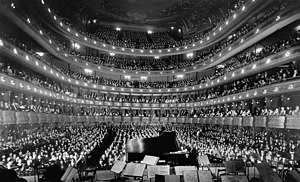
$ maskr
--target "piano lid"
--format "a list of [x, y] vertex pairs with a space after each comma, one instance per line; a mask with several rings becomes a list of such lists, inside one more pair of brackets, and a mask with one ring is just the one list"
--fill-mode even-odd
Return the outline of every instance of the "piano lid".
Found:
[[176, 132], [172, 131], [173, 132], [165, 132], [161, 135], [157, 137], [140, 139], [132, 139], [127, 142], [126, 147], [126, 152], [129, 153], [136, 153], [151, 154], [155, 155], [156, 153], [157, 155], [167, 153], [178, 151], [180, 150], [178, 141], [177, 140], [176, 136]]

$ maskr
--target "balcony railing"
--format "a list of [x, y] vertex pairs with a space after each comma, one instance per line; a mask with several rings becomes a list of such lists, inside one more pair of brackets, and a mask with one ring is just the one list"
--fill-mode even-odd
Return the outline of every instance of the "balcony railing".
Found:
[[70, 26], [61, 21], [59, 17], [53, 13], [50, 9], [46, 7], [45, 10], [47, 10], [51, 19], [55, 22], [58, 28], [59, 29], [64, 32], [64, 35], [73, 40], [77, 42], [82, 42], [84, 45], [108, 52], [114, 52], [118, 54], [122, 54], [138, 56], [166, 56], [176, 54], [181, 54], [197, 50], [201, 47], [210, 43], [231, 30], [231, 25], [236, 25], [236, 23], [242, 20], [245, 20], [248, 15], [267, 5], [270, 1], [265, 2], [261, 5], [259, 1], [248, 1], [245, 5], [240, 8], [236, 13], [229, 18], [221, 25], [211, 32], [205, 37], [200, 40], [189, 45], [171, 48], [165, 49], [142, 49], [128, 48], [111, 45], [98, 41], [80, 33], [76, 31]]
[[147, 89], [115, 87], [103, 85], [99, 85], [94, 83], [89, 83], [71, 78], [63, 74], [42, 61], [38, 59], [26, 52], [22, 50], [15, 47], [15, 46], [4, 40], [0, 40], [2, 43], [1, 50], [6, 52], [6, 53], [10, 54], [22, 63], [31, 65], [40, 72], [47, 76], [52, 78], [57, 79], [61, 82], [91, 89], [108, 91], [124, 93], [134, 93], [142, 95], [146, 93], [149, 94], [166, 94], [186, 92], [211, 88], [225, 83], [239, 79], [248, 75], [263, 71], [272, 67], [273, 67], [296, 60], [297, 60], [300, 54], [300, 50], [299, 46], [293, 47], [275, 54], [246, 66], [226, 74], [220, 77], [210, 81], [206, 83], [195, 85], [177, 88], [151, 89]]
[[[220, 54], [216, 55], [210, 59], [200, 64], [196, 65], [186, 68], [177, 70], [175, 74], [185, 74], [206, 69], [212, 66], [216, 65], [225, 60], [229, 58], [242, 50], [248, 47], [257, 41], [271, 34], [273, 29], [277, 29], [286, 25], [298, 19], [299, 19], [299, 11], [296, 7], [292, 9], [287, 9], [280, 15], [281, 17], [279, 21], [272, 21], [266, 22], [266, 27], [262, 28], [260, 27], [256, 27], [260, 30], [258, 34], [255, 29], [240, 39], [244, 42], [238, 41], [232, 45], [230, 49], [226, 49], [220, 52]], [[40, 35], [40, 29], [33, 25], [33, 21], [31, 24], [24, 23], [23, 27], [24, 26], [30, 27], [33, 31], [35, 35], [32, 35], [35, 39], [40, 40], [47, 49], [48, 51], [71, 64], [79, 66], [83, 68], [104, 72], [111, 74], [117, 74], [124, 75], [124, 70], [120, 69], [112, 68], [96, 65], [92, 63], [88, 63], [85, 61], [79, 59], [73, 58], [73, 56], [63, 51], [59, 48], [54, 46], [53, 44], [49, 44], [50, 39], [46, 38], [44, 35]], [[126, 75], [140, 75], [148, 77], [157, 77], [169, 75], [174, 75], [175, 71], [170, 70], [166, 71], [133, 71], [127, 70]], [[12, 18], [13, 12], [7, 16]], [[23, 18], [22, 22], [26, 22], [26, 19]]]
[[0, 126], [29, 124], [32, 125], [60, 125], [64, 126], [75, 125], [93, 125], [97, 123], [125, 124], [143, 125], [150, 124], [148, 125], [167, 124], [188, 124], [211, 125], [242, 127], [271, 128], [294, 129], [300, 129], [300, 122], [298, 122], [299, 117], [298, 115], [276, 116], [259, 116], [251, 117], [253, 116], [237, 117], [203, 117], [199, 118], [177, 117], [134, 117], [112, 116], [77, 116], [73, 115], [51, 114], [28, 112], [12, 111], [0, 110]]
[[284, 94], [292, 92], [300, 91], [300, 79], [289, 81], [287, 81], [262, 87], [239, 93], [227, 96], [217, 98], [206, 101], [183, 103], [142, 103], [122, 102], [114, 101], [116, 102], [93, 100], [71, 97], [63, 94], [54, 92], [40, 87], [8, 75], [0, 73], [0, 85], [1, 87], [19, 91], [30, 94], [35, 95], [42, 98], [47, 98], [52, 100], [56, 100], [68, 103], [83, 105], [88, 105], [108, 107], [117, 108], [125, 108], [149, 109], [153, 109], [188, 108], [201, 107], [235, 102], [245, 100], [247, 100], [269, 96]]

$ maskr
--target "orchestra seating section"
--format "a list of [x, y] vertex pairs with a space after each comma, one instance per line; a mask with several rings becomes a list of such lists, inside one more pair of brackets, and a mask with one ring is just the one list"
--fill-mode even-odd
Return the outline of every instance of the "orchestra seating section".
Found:
[[[230, 1], [220, 0], [208, 2], [191, 0], [160, 2], [162, 7], [150, 11], [150, 6], [143, 12], [127, 11], [125, 4], [102, 0], [97, 1], [69, 0], [63, 1], [30, 0], [30, 3], [20, 0], [7, 1], [0, 0], [0, 130], [0, 182], [12, 181], [35, 182], [132, 181], [225, 182], [300, 182], [300, 76], [300, 4], [298, 0], [234, 0]], [[147, 23], [168, 28], [146, 31]], [[112, 22], [121, 21], [121, 28]], [[145, 26], [135, 29], [134, 23]], [[139, 3], [125, 0], [128, 4]], [[149, 0], [148, 5], [157, 1]], [[101, 22], [95, 16], [102, 17]]]

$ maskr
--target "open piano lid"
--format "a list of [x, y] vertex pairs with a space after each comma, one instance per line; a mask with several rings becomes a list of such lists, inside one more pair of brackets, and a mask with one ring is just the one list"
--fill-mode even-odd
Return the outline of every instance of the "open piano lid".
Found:
[[157, 137], [140, 139], [132, 139], [127, 142], [126, 147], [126, 152], [129, 153], [136, 153], [152, 155], [157, 156], [168, 153], [173, 152], [179, 151], [180, 150], [178, 141], [177, 140], [176, 136], [176, 132], [172, 131], [173, 132], [165, 132], [161, 135]]

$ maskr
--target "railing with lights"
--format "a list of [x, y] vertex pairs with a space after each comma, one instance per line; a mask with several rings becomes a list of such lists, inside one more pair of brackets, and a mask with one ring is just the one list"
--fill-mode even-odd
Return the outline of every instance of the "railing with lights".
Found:
[[54, 92], [40, 87], [24, 81], [4, 74], [0, 74], [0, 85], [4, 88], [13, 89], [18, 90], [25, 93], [29, 93], [44, 98], [61, 101], [69, 103], [84, 105], [88, 105], [108, 107], [125, 108], [152, 109], [165, 109], [176, 108], [180, 109], [209, 106], [235, 102], [252, 99], [283, 94], [299, 91], [300, 89], [300, 79], [280, 83], [267, 86], [231, 95], [217, 98], [206, 101], [183, 103], [142, 103], [120, 102], [115, 101], [115, 102], [81, 99], [75, 98]]
[[[215, 65], [229, 58], [239, 52], [243, 49], [254, 43], [254, 37], [259, 33], [258, 35], [265, 34], [274, 27], [269, 27], [267, 26], [268, 30], [264, 31], [265, 29], [261, 27], [251, 31], [237, 42], [232, 44], [228, 49], [229, 50], [224, 50], [209, 60], [199, 65], [195, 65], [194, 67], [184, 68], [186, 69], [177, 70], [176, 73], [180, 74], [184, 74], [189, 73], [195, 71], [199, 71], [209, 67], [213, 64]], [[155, 76], [174, 75], [175, 71], [148, 71], [131, 71], [125, 70], [106, 67], [101, 67], [97, 65], [80, 60], [81, 59], [72, 58], [73, 56], [67, 53], [60, 49], [57, 45], [52, 48], [56, 51], [56, 55], [65, 55], [60, 58], [68, 61], [73, 64], [80, 63], [81, 66], [87, 66], [87, 69], [96, 70], [103, 72], [111, 73], [116, 74], [136, 75], [151, 76]], [[292, 14], [289, 8], [288, 10], [282, 13], [282, 20], [288, 18], [284, 16], [287, 14]], [[266, 25], [263, 25], [264, 26], [272, 24], [273, 20], [268, 21], [270, 22], [266, 22]], [[289, 21], [286, 21], [282, 26], [282, 27], [286, 25]], [[44, 41], [49, 44], [47, 39]], [[263, 38], [263, 37], [260, 37], [260, 41]], [[35, 30], [40, 33], [41, 31]], [[290, 21], [293, 21], [296, 19], [294, 19]], [[264, 35], [264, 38], [266, 36], [268, 35]], [[295, 18], [296, 16], [292, 16]], [[250, 40], [250, 44], [248, 43]], [[54, 44], [56, 43], [51, 43]]]
[[[178, 47], [166, 49], [159, 49], [161, 50], [153, 49], [154, 50], [146, 49], [139, 49], [120, 47], [112, 45], [97, 41], [86, 36], [72, 29], [72, 27], [65, 24], [61, 21], [59, 17], [52, 12], [50, 8], [46, 7], [50, 17], [57, 23], [57, 26], [67, 34], [69, 38], [73, 37], [72, 38], [77, 41], [81, 41], [88, 46], [105, 51], [111, 51], [115, 52], [119, 54], [136, 55], [143, 56], [154, 56], [156, 53], [160, 56], [165, 56], [173, 54], [181, 54], [200, 49], [196, 47], [204, 47], [202, 46], [211, 42], [211, 41], [224, 34], [224, 30], [227, 34], [231, 30], [229, 26], [240, 20], [241, 15], [246, 16], [247, 13], [252, 13], [268, 3], [261, 4], [259, 7], [259, 1], [249, 1], [243, 6], [234, 14], [221, 25], [201, 40], [193, 43], [189, 45]], [[47, 5], [41, 3], [45, 6]]]
[[187, 87], [162, 89], [139, 89], [116, 87], [94, 84], [89, 83], [71, 78], [65, 75], [43, 62], [32, 56], [28, 53], [15, 47], [11, 44], [3, 40], [0, 40], [1, 50], [13, 56], [18, 60], [24, 62], [31, 65], [42, 72], [48, 76], [58, 80], [64, 83], [70, 84], [87, 88], [100, 90], [124, 93], [136, 93], [142, 95], [146, 93], [151, 94], [157, 93], [160, 94], [166, 93], [169, 94], [176, 93], [187, 92], [206, 89], [220, 85], [246, 76], [252, 74], [286, 63], [290, 62], [298, 58], [300, 53], [300, 47], [293, 47], [287, 50], [282, 51], [276, 54], [263, 59], [257, 61], [251, 64], [224, 75], [218, 78], [211, 80], [204, 84], [196, 85]]
[[[200, 71], [222, 62], [244, 49], [250, 45], [260, 40], [269, 35], [270, 31], [275, 27], [272, 26], [278, 25], [276, 21], [274, 24], [272, 19], [271, 21], [267, 22], [266, 21], [266, 25], [261, 25], [266, 28], [260, 27], [256, 29], [251, 31], [246, 35], [227, 49], [224, 50], [210, 59], [198, 65], [194, 65], [193, 67], [189, 67], [184, 69], [177, 70], [176, 74], [185, 74], [190, 73], [196, 71]], [[164, 71], [134, 71], [112, 68], [101, 66], [91, 63], [87, 63], [86, 61], [74, 58], [68, 53], [64, 51], [50, 39], [46, 38], [42, 30], [39, 30], [33, 27], [35, 31], [43, 40], [46, 43], [52, 47], [51, 52], [56, 55], [60, 58], [67, 61], [72, 64], [89, 69], [96, 71], [100, 71], [112, 74], [141, 75], [144, 77], [164, 76], [169, 75], [174, 75], [175, 71], [174, 70]], [[282, 12], [280, 20], [287, 20], [282, 22], [281, 27], [282, 27], [298, 19], [298, 14], [289, 10]], [[261, 37], [258, 39], [254, 39], [259, 35]], [[276, 27], [277, 29], [280, 27]]]
[[125, 124], [143, 125], [174, 124], [188, 124], [211, 125], [227, 126], [238, 127], [244, 127], [267, 128], [297, 129], [300, 129], [300, 122], [298, 122], [298, 115], [276, 116], [257, 116], [253, 117], [249, 116], [241, 117], [202, 117], [198, 118], [178, 117], [134, 117], [112, 116], [77, 116], [73, 115], [51, 114], [40, 113], [30, 112], [8, 111], [4, 110], [0, 110], [0, 126], [15, 125], [22, 125], [26, 124], [37, 125], [61, 125], [65, 126], [78, 125], [91, 125], [97, 123]]

